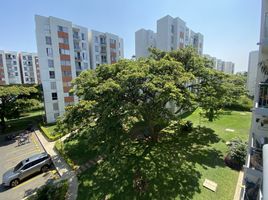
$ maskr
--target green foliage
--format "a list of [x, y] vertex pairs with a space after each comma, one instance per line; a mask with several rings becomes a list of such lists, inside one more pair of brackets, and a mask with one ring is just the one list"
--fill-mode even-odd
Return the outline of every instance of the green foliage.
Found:
[[54, 141], [62, 137], [63, 135], [63, 134], [56, 132], [56, 125], [54, 124], [44, 125], [40, 123], [39, 126], [39, 127], [44, 135], [51, 141]]
[[187, 120], [182, 120], [179, 122], [180, 130], [184, 133], [185, 133], [189, 132], [193, 130], [193, 123], [191, 121]]
[[40, 103], [37, 96], [38, 92], [37, 86], [29, 85], [9, 85], [5, 86], [0, 86], [0, 109], [1, 129], [4, 130], [6, 129], [6, 124], [5, 120], [10, 119], [19, 118], [20, 114], [25, 111], [29, 111], [31, 107], [36, 108]]
[[245, 161], [247, 154], [247, 143], [242, 141], [241, 139], [234, 139], [230, 141], [229, 151], [228, 153], [231, 159], [238, 163], [240, 167], [245, 163]]
[[62, 181], [61, 181], [55, 184], [51, 183], [49, 183], [43, 187], [42, 187], [39, 189], [37, 191], [35, 195], [30, 197], [29, 200], [56, 200], [54, 199], [61, 200], [65, 200], [66, 198], [66, 194], [68, 190], [68, 181], [66, 180]]
[[248, 96], [244, 95], [237, 99], [237, 100], [230, 104], [228, 104], [224, 107], [227, 109], [241, 111], [250, 111], [253, 106], [253, 101]]

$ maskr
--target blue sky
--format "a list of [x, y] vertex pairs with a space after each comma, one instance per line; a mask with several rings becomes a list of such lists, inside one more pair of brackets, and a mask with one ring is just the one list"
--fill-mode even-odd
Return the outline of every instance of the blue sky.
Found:
[[249, 51], [258, 49], [257, 43], [259, 39], [261, 0], [157, 0], [72, 0], [47, 0], [43, 1], [33, 0], [11, 0], [1, 2], [0, 23], [0, 49], [22, 51], [36, 52], [34, 15], [37, 14], [47, 16], [53, 16], [69, 20], [78, 25], [84, 26], [90, 29], [114, 33], [119, 35], [124, 39], [125, 47], [125, 57], [130, 58], [135, 52], [135, 39], [134, 35], [135, 31], [141, 28], [156, 30], [156, 20], [168, 14], [174, 17], [179, 17], [184, 20], [189, 28], [204, 35], [204, 52], [224, 60], [233, 61], [236, 65], [235, 71], [246, 71], [248, 63], [248, 55]]

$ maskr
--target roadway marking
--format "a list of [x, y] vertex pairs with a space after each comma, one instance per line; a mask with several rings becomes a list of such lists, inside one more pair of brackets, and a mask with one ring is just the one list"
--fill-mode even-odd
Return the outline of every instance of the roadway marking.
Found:
[[[36, 175], [38, 176], [33, 177], [28, 180], [24, 181], [17, 186], [13, 188], [10, 189], [13, 190], [20, 188], [20, 187], [25, 185], [26, 184], [31, 182], [42, 176], [43, 178], [44, 176], [43, 172], [42, 174]], [[48, 175], [51, 175], [51, 173], [49, 170]]]

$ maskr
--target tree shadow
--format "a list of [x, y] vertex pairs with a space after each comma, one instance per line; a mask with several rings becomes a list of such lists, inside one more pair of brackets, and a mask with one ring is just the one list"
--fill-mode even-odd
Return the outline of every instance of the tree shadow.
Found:
[[79, 178], [80, 185], [78, 199], [163, 199], [167, 200], [177, 198], [185, 200], [191, 200], [194, 194], [201, 192], [198, 184], [202, 174], [198, 171], [197, 164], [205, 168], [211, 167], [224, 166], [221, 152], [210, 146], [211, 144], [219, 142], [220, 140], [213, 130], [205, 127], [196, 127], [190, 132], [186, 133], [182, 133], [174, 126], [168, 130], [162, 131], [162, 135], [161, 140], [157, 143], [127, 139], [117, 144], [106, 158], [99, 164], [91, 168], [82, 174]]

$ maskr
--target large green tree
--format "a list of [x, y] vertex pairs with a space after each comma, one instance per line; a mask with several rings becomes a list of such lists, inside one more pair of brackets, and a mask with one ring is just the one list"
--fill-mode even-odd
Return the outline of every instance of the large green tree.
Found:
[[[235, 86], [236, 80], [231, 76], [215, 70], [211, 68], [211, 62], [205, 58], [197, 54], [194, 49], [190, 48], [184, 49], [167, 53], [156, 49], [151, 49], [152, 53], [150, 59], [128, 60], [122, 60], [115, 64], [111, 65], [102, 65], [95, 70], [85, 71], [74, 81], [75, 94], [81, 99], [79, 103], [68, 108], [62, 124], [64, 124], [67, 130], [80, 128], [84, 129], [93, 122], [103, 128], [104, 135], [112, 130], [117, 131], [127, 130], [132, 127], [135, 123], [139, 122], [143, 124], [145, 135], [154, 141], [158, 140], [160, 129], [178, 114], [182, 111], [187, 111], [199, 106], [203, 109], [204, 115], [211, 121], [218, 115], [219, 111], [224, 105], [233, 101], [241, 94], [242, 90], [237, 90]], [[168, 104], [172, 104], [176, 106], [175, 112], [169, 108]]]
[[6, 86], [0, 86], [0, 125], [1, 125], [0, 129], [5, 130], [6, 128], [6, 119], [17, 118], [18, 118], [23, 111], [28, 110], [32, 107], [37, 106], [40, 102], [36, 99], [40, 98], [38, 96], [38, 91], [37, 86], [29, 85], [8, 85]]

